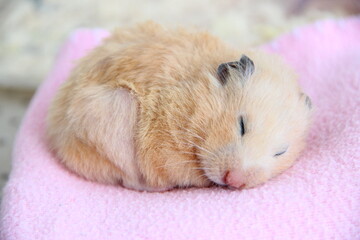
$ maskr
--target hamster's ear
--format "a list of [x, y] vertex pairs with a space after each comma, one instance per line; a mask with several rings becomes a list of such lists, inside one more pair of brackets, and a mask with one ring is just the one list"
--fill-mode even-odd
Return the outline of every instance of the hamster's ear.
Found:
[[305, 105], [310, 109], [312, 109], [312, 102], [310, 98], [310, 97], [303, 93], [302, 92], [301, 97], [302, 101], [304, 101]]
[[219, 80], [222, 85], [225, 85], [227, 82], [227, 80], [229, 76], [229, 66], [228, 64], [230, 63], [223, 63], [218, 66], [217, 73]]
[[240, 74], [242, 80], [245, 79], [251, 75], [252, 75], [255, 69], [255, 67], [253, 61], [245, 55], [242, 55], [241, 59], [237, 62], [232, 62], [224, 63], [220, 64], [217, 70], [217, 74], [221, 84], [224, 85], [226, 84], [230, 73], [230, 69], [232, 69], [239, 73], [239, 76]]
[[244, 76], [249, 76], [253, 74], [255, 70], [254, 62], [248, 57], [246, 55], [242, 55], [242, 56], [239, 61], [239, 65]]

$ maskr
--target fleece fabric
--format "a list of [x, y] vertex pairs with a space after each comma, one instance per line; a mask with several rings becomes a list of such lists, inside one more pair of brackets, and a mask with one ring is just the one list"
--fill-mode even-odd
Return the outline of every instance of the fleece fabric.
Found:
[[219, 188], [197, 189], [180, 189], [162, 193], [144, 193], [128, 190], [121, 187], [107, 186], [83, 180], [63, 168], [49, 151], [44, 136], [44, 122], [49, 103], [61, 83], [66, 80], [75, 61], [101, 42], [108, 32], [101, 30], [77, 30], [70, 38], [60, 52], [53, 70], [34, 96], [18, 134], [14, 150], [11, 175], [6, 187], [1, 208], [1, 240], [35, 240], [50, 239], [54, 240], [147, 239], [240, 239], [245, 240], [262, 239], [313, 240], [334, 239], [351, 240], [360, 239], [360, 17], [344, 20], [328, 20], [298, 29], [268, 44], [263, 48], [281, 54], [299, 73], [301, 86], [312, 99], [315, 112], [307, 147], [295, 165], [283, 174], [260, 187], [251, 190], [233, 191]]

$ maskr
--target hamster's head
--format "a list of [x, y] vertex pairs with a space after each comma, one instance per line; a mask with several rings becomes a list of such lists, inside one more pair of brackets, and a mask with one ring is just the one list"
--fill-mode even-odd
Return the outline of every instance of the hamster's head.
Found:
[[250, 188], [263, 183], [292, 166], [294, 162], [305, 145], [305, 140], [310, 120], [311, 104], [309, 97], [302, 92], [297, 82], [297, 77], [291, 69], [277, 56], [256, 52], [249, 52], [247, 55], [242, 55], [238, 61], [223, 63], [218, 66], [217, 73], [209, 77], [210, 87], [210, 93], [201, 99], [201, 106], [197, 112], [197, 126], [203, 126], [204, 140], [197, 150], [198, 158], [205, 175], [211, 181], [220, 185], [226, 185], [236, 188]]

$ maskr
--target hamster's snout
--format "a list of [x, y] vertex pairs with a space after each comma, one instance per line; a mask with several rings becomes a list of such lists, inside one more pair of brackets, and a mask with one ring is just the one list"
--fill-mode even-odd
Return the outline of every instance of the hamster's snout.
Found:
[[231, 171], [227, 171], [224, 176], [224, 180], [223, 180], [225, 184], [231, 187], [240, 189], [244, 188], [246, 184], [245, 185], [246, 180], [243, 175], [239, 172], [238, 171], [230, 170]]

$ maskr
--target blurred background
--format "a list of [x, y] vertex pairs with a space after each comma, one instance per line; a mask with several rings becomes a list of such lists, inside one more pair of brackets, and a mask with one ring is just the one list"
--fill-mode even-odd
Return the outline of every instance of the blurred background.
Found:
[[46, 76], [53, 63], [59, 48], [71, 31], [80, 27], [112, 29], [118, 26], [124, 26], [151, 19], [170, 27], [178, 25], [193, 26], [207, 30], [234, 45], [243, 46], [255, 46], [266, 42], [292, 29], [321, 19], [340, 18], [360, 13], [360, 0], [217, 0], [146, 0], [101, 0], [73, 0], [69, 1], [59, 0], [0, 0], [0, 191], [7, 180], [11, 165], [12, 146], [16, 132], [29, 102], [36, 89]]

